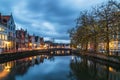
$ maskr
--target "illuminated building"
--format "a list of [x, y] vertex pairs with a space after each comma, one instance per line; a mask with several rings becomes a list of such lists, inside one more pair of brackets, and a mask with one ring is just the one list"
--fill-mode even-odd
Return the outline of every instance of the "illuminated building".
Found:
[[28, 49], [28, 37], [29, 33], [28, 35], [27, 30], [21, 29], [20, 30], [16, 30], [16, 49], [19, 50], [23, 50]]
[[10, 42], [9, 44], [6, 31], [6, 27], [4, 25], [0, 24], [0, 53], [6, 50], [8, 48], [6, 47], [10, 47], [9, 46]]
[[13, 50], [15, 49], [15, 43], [16, 45], [15, 41], [16, 37], [15, 39], [15, 27], [16, 29], [14, 21], [12, 14], [10, 15], [1, 15], [0, 13], [0, 33], [1, 31], [0, 36], [1, 41], [2, 41], [0, 45], [4, 52], [5, 51], [6, 51], [10, 50], [8, 51]]
[[[44, 38], [42, 37], [40, 37], [40, 47], [41, 49], [44, 48], [45, 43], [44, 42]], [[46, 46], [45, 47], [46, 49]]]

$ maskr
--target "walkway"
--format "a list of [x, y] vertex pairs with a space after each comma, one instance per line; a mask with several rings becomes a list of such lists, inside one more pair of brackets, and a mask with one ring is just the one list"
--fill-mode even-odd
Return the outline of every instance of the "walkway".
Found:
[[[17, 52], [10, 52], [2, 54], [0, 54], [0, 63], [13, 60], [19, 59], [32, 56], [41, 55], [48, 55], [55, 56], [53, 55], [58, 56], [67, 55], [71, 54], [72, 49], [68, 48], [51, 48], [53, 49], [48, 49], [34, 50], [25, 51]], [[64, 51], [64, 53], [59, 53], [58, 55], [57, 51], [60, 51], [58, 52]], [[69, 51], [69, 53], [67, 53], [65, 52]]]

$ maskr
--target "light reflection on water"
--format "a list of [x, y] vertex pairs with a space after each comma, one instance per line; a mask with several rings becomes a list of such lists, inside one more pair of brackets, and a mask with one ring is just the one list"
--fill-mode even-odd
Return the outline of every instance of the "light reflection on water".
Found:
[[88, 59], [75, 56], [55, 56], [39, 55], [40, 56], [35, 56], [18, 60], [4, 63], [2, 64], [0, 64], [0, 80], [120, 80], [120, 74], [119, 70], [116, 69], [109, 66], [103, 65], [100, 64], [93, 61], [89, 60]]
[[[37, 65], [33, 65], [33, 66], [29, 68], [28, 72], [23, 76], [16, 76], [16, 80], [35, 80], [33, 79], [40, 80], [66, 80], [67, 78], [66, 77], [68, 73], [69, 69], [68, 66], [69, 68], [69, 60], [65, 60], [70, 57], [63, 57], [62, 61], [60, 57], [56, 57], [54, 62], [52, 59], [52, 61], [48, 60], [45, 59], [44, 62]], [[67, 62], [67, 66], [66, 64]], [[64, 76], [61, 76], [62, 75]]]

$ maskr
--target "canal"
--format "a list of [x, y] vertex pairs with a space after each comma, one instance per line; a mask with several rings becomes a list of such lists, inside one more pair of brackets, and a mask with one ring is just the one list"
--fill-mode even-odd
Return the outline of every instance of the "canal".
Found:
[[29, 57], [22, 59], [16, 60], [0, 64], [0, 80], [120, 80], [120, 69], [117, 68], [117, 69], [110, 66], [98, 63], [92, 60], [87, 60], [89, 59], [78, 56], [54, 56], [41, 55], [37, 56]]

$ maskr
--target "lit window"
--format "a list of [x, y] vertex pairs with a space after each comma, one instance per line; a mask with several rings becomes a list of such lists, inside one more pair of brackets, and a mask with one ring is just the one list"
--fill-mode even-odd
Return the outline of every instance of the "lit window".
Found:
[[4, 41], [4, 35], [2, 33], [2, 38]]
[[7, 40], [7, 35], [5, 35], [5, 40]]
[[2, 28], [0, 26], [0, 31], [2, 31]]
[[4, 28], [2, 28], [2, 31], [4, 31]]
[[3, 30], [5, 29], [0, 27], [0, 31], [5, 31]]
[[1, 33], [0, 35], [0, 40], [1, 38]]

